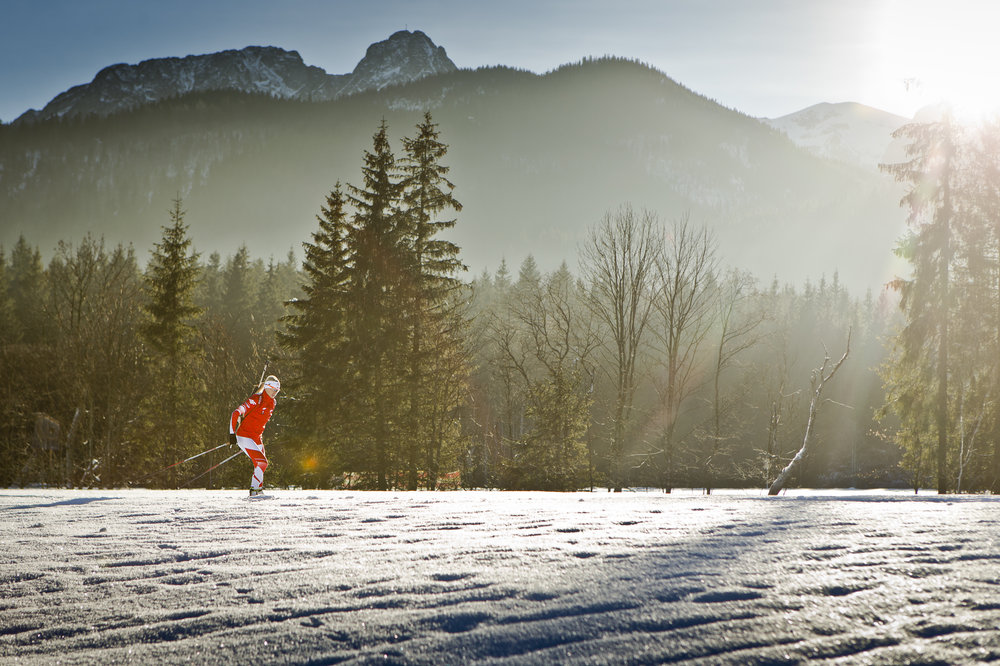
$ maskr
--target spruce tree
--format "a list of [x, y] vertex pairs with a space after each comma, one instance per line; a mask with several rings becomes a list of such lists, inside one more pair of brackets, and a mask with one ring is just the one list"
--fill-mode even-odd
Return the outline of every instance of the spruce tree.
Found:
[[[956, 156], [957, 127], [948, 116], [939, 122], [907, 125], [894, 133], [894, 137], [910, 140], [906, 153], [911, 159], [904, 163], [882, 166], [887, 171], [912, 187], [900, 203], [909, 209], [910, 233], [897, 249], [897, 253], [912, 264], [912, 276], [908, 279], [897, 279], [891, 285], [901, 293], [900, 303], [908, 322], [896, 341], [902, 351], [898, 362], [933, 368], [926, 376], [925, 392], [934, 394], [936, 445], [935, 466], [939, 493], [947, 493], [949, 488], [947, 458], [950, 423], [948, 400], [949, 358], [949, 322], [952, 316], [951, 275], [953, 257], [954, 193], [960, 189]], [[911, 374], [901, 369], [900, 378]]]
[[435, 485], [439, 468], [443, 419], [450, 421], [457, 404], [442, 405], [440, 400], [455, 393], [446, 387], [465, 384], [461, 349], [462, 318], [457, 309], [462, 300], [456, 296], [462, 285], [456, 274], [465, 269], [458, 257], [459, 249], [455, 244], [439, 237], [440, 233], [455, 226], [456, 219], [438, 220], [437, 216], [448, 209], [459, 213], [462, 207], [452, 194], [454, 186], [446, 177], [450, 168], [441, 164], [449, 146], [440, 141], [438, 128], [428, 111], [417, 127], [416, 138], [403, 138], [405, 156], [402, 161], [402, 199], [411, 278], [407, 281], [408, 331], [409, 342], [407, 381], [408, 406], [406, 444], [407, 487], [411, 490], [417, 489], [419, 465], [424, 462], [430, 487]]
[[384, 119], [373, 138], [373, 149], [364, 154], [361, 187], [349, 186], [348, 200], [355, 209], [350, 242], [352, 255], [349, 309], [352, 315], [348, 324], [348, 344], [356, 364], [358, 391], [353, 396], [358, 413], [368, 414], [370, 418], [359, 422], [358, 442], [369, 447], [377, 488], [387, 490], [392, 482], [389, 475], [398, 465], [401, 413], [405, 402], [401, 393], [402, 354], [405, 342], [405, 283], [411, 275], [410, 260], [404, 244], [406, 231], [399, 208], [401, 190], [395, 159], [389, 144]]
[[[282, 319], [285, 327], [278, 335], [281, 345], [295, 354], [291, 374], [285, 382], [294, 386], [299, 400], [290, 406], [293, 419], [305, 432], [309, 441], [330, 441], [343, 422], [343, 414], [340, 409], [350, 391], [351, 379], [347, 337], [349, 273], [348, 238], [350, 231], [345, 198], [339, 181], [317, 217], [319, 229], [312, 234], [312, 242], [303, 243], [305, 255], [302, 267], [305, 282], [302, 287], [303, 296], [288, 302], [291, 312]], [[322, 451], [328, 459], [331, 451]]]
[[[188, 238], [181, 198], [176, 198], [169, 213], [171, 225], [164, 227], [161, 241], [155, 244], [145, 277], [145, 285], [148, 301], [145, 307], [149, 319], [143, 330], [144, 336], [150, 347], [156, 389], [143, 412], [149, 419], [150, 453], [164, 462], [193, 448], [197, 424], [204, 421], [198, 415], [199, 395], [204, 389], [199, 377], [194, 321], [201, 311], [194, 303], [194, 294], [199, 273], [198, 254], [190, 250], [192, 241]], [[176, 478], [172, 472], [165, 482]]]
[[303, 298], [291, 302], [281, 343], [295, 354], [295, 374], [300, 402], [293, 411], [306, 436], [329, 459], [335, 454], [344, 471], [372, 474], [372, 486], [383, 490], [398, 485], [397, 471], [408, 470], [407, 486], [416, 488], [417, 468], [423, 465], [435, 480], [446, 443], [456, 439], [454, 409], [461, 393], [465, 363], [457, 340], [461, 326], [454, 303], [461, 284], [454, 276], [461, 267], [455, 246], [435, 237], [438, 231], [455, 223], [435, 219], [440, 210], [460, 207], [450, 195], [451, 184], [443, 178], [448, 169], [437, 162], [447, 148], [437, 140], [436, 128], [427, 115], [416, 139], [403, 141], [408, 154], [398, 165], [391, 151], [384, 120], [373, 137], [373, 148], [364, 154], [361, 186], [336, 187], [327, 199], [311, 243], [305, 244]]

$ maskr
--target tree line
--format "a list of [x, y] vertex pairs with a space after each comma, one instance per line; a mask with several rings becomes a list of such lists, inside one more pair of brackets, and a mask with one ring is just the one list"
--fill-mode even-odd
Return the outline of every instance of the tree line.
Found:
[[[252, 259], [244, 246], [229, 258], [202, 257], [192, 246], [179, 196], [144, 269], [132, 249], [86, 236], [77, 246], [60, 242], [48, 266], [24, 238], [0, 258], [0, 318], [3, 368], [12, 388], [0, 421], [5, 457], [1, 482], [105, 486], [139, 483], [158, 487], [243, 485], [246, 474], [236, 463], [203, 474], [224, 458], [218, 452], [189, 465], [172, 464], [223, 442], [229, 412], [252, 390], [264, 362], [284, 381], [278, 409], [265, 435], [275, 483], [308, 487], [433, 488], [460, 477], [464, 486], [556, 490], [588, 488], [769, 486], [803, 442], [812, 370], [851, 339], [851, 355], [828, 392], [812, 435], [818, 443], [796, 474], [802, 485], [871, 486], [926, 484], [933, 469], [952, 491], [989, 488], [1000, 460], [990, 395], [998, 374], [986, 341], [1000, 339], [997, 311], [997, 244], [987, 206], [995, 172], [982, 171], [987, 134], [954, 149], [972, 168], [941, 169], [942, 126], [905, 130], [940, 142], [913, 141], [911, 168], [895, 171], [915, 184], [909, 198], [914, 230], [899, 247], [914, 264], [912, 279], [896, 282], [899, 300], [890, 291], [851, 296], [835, 276], [797, 288], [777, 282], [761, 285], [755, 277], [721, 262], [713, 234], [690, 219], [661, 220], [655, 212], [623, 204], [593, 224], [579, 250], [576, 275], [566, 264], [546, 274], [529, 254], [514, 273], [507, 264], [465, 281], [459, 248], [444, 238], [462, 210], [444, 162], [448, 147], [428, 113], [395, 155], [384, 120], [363, 155], [360, 183], [336, 183], [326, 198], [300, 264], [292, 252], [282, 261]], [[930, 440], [944, 430], [944, 463]]]
[[[115, 487], [136, 481], [221, 439], [219, 420], [253, 388], [255, 370], [276, 348], [275, 336], [284, 301], [299, 293], [298, 269], [291, 253], [282, 261], [251, 259], [244, 246], [224, 261], [216, 252], [204, 260], [190, 248], [180, 200], [176, 200], [161, 242], [156, 245], [145, 270], [140, 269], [134, 247], [106, 247], [104, 241], [87, 234], [78, 244], [60, 242], [46, 267], [39, 252], [22, 237], [8, 253], [0, 251], [0, 367], [13, 389], [0, 408], [0, 442], [5, 458], [0, 483]], [[149, 480], [153, 485], [172, 487], [184, 484], [186, 469], [174, 469]], [[205, 479], [224, 484], [232, 475]]]

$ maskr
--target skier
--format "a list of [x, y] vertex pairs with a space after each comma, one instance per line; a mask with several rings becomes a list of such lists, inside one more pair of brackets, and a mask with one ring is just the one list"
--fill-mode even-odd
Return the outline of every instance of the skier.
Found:
[[280, 391], [280, 383], [276, 376], [269, 375], [255, 392], [232, 413], [230, 421], [229, 442], [238, 446], [250, 458], [254, 465], [254, 469], [251, 480], [250, 498], [260, 496], [263, 490], [263, 475], [268, 464], [262, 439], [262, 433], [276, 406], [275, 396]]

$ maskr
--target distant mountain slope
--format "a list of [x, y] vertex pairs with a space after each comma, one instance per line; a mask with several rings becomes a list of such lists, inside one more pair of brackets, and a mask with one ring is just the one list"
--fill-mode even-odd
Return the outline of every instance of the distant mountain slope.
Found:
[[254, 46], [204, 55], [146, 60], [136, 65], [118, 64], [102, 69], [91, 83], [74, 87], [56, 97], [40, 111], [28, 111], [14, 122], [20, 124], [55, 118], [68, 118], [92, 115], [106, 116], [188, 93], [223, 90], [265, 94], [284, 99], [323, 101], [364, 91], [413, 81], [423, 77], [456, 71], [456, 67], [442, 47], [438, 47], [422, 32], [399, 31], [384, 41], [372, 45], [351, 74], [331, 75], [318, 67], [304, 65], [299, 53], [278, 48]]
[[903, 117], [860, 104], [847, 102], [835, 104], [821, 103], [776, 119], [764, 119], [766, 123], [783, 132], [795, 143], [822, 157], [862, 166], [866, 168], [877, 169], [879, 163], [896, 161], [904, 157], [893, 143], [891, 133], [911, 120]]
[[243, 241], [259, 257], [299, 250], [316, 226], [315, 216], [336, 181], [360, 183], [361, 157], [382, 118], [388, 122], [394, 150], [429, 108], [451, 150], [444, 159], [464, 208], [452, 235], [473, 272], [496, 268], [503, 258], [515, 266], [530, 252], [547, 271], [566, 259], [573, 266], [588, 227], [625, 202], [657, 212], [665, 222], [684, 215], [715, 230], [726, 264], [749, 268], [763, 279], [797, 281], [839, 271], [841, 282], [852, 287], [876, 286], [885, 279], [891, 248], [902, 227], [897, 195], [882, 176], [811, 155], [770, 126], [699, 96], [659, 72], [635, 62], [607, 58], [566, 66], [543, 76], [501, 67], [453, 72], [320, 103], [233, 92], [194, 93], [109, 117], [62, 123], [52, 120], [21, 127], [0, 126], [0, 242], [11, 244], [21, 233], [48, 253], [58, 240], [76, 240], [88, 231], [135, 244], [143, 257], [166, 224], [170, 200], [180, 193], [198, 250], [232, 254]]

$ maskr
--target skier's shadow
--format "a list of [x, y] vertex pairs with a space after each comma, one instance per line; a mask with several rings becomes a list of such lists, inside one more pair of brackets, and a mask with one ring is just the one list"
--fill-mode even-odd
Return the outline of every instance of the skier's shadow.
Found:
[[19, 510], [43, 508], [72, 505], [84, 505], [94, 502], [112, 500], [118, 498], [108, 497], [81, 497], [44, 504], [28, 504], [11, 506], [6, 508], [6, 510]]

